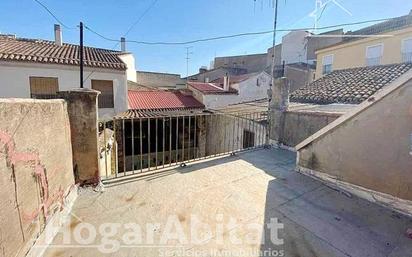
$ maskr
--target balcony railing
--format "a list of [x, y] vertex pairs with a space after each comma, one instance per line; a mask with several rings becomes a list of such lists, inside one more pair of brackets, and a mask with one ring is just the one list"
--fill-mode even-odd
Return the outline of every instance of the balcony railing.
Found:
[[117, 118], [111, 121], [100, 123], [99, 135], [100, 149], [100, 173], [104, 180], [156, 170], [175, 165], [185, 165], [189, 162], [230, 154], [265, 146], [267, 141], [267, 112], [257, 113], [235, 113], [231, 114], [203, 113], [188, 113], [184, 115], [169, 115], [132, 118]]

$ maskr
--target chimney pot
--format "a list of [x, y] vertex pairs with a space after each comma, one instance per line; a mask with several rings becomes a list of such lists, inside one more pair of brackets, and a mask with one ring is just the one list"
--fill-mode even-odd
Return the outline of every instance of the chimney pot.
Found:
[[59, 24], [55, 24], [54, 27], [55, 40], [55, 44], [59, 46], [62, 46], [63, 42], [62, 41], [62, 35], [61, 28]]
[[125, 37], [121, 37], [121, 51], [124, 52], [126, 51], [126, 41]]

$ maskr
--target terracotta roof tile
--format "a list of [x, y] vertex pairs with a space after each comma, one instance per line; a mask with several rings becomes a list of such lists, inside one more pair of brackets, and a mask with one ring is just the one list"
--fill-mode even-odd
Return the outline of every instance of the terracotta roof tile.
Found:
[[129, 90], [128, 95], [129, 109], [146, 110], [178, 110], [198, 108], [204, 109], [204, 105], [198, 101], [191, 95], [187, 95], [177, 91], [135, 91]]
[[367, 99], [377, 91], [398, 78], [412, 68], [412, 64], [394, 64], [392, 65], [384, 65], [369, 67], [354, 68], [341, 70], [337, 70], [313, 82], [307, 86], [294, 91], [290, 96], [290, 100], [293, 102], [323, 104], [341, 103], [350, 104], [358, 104]]
[[188, 85], [193, 88], [199, 91], [204, 94], [236, 94], [238, 93], [236, 89], [230, 88], [229, 87], [229, 91], [224, 91], [222, 85], [215, 83], [194, 82], [188, 82]]
[[[0, 61], [32, 62], [52, 64], [79, 65], [79, 46], [71, 44], [64, 44], [60, 47], [51, 41], [28, 39], [4, 38], [0, 37]], [[86, 67], [93, 67], [113, 69], [124, 70], [126, 69], [126, 65], [119, 57], [120, 52], [104, 49], [89, 47], [84, 47], [84, 63]]]

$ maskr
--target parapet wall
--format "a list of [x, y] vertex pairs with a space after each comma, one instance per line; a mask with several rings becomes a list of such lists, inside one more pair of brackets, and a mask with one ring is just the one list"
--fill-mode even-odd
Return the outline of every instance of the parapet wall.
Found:
[[[298, 152], [298, 167], [314, 171], [320, 176], [330, 178], [334, 181], [340, 181], [361, 187], [387, 197], [393, 205], [398, 203], [394, 199], [412, 200], [412, 88], [411, 71], [404, 76], [375, 95], [370, 100], [363, 103], [358, 107], [344, 115], [297, 146]], [[398, 206], [391, 206], [397, 208], [403, 208]]]
[[2, 256], [25, 256], [37, 238], [41, 234], [48, 223], [64, 206], [66, 197], [74, 187], [74, 180], [72, 160], [72, 151], [69, 120], [67, 106], [64, 100], [4, 99], [0, 99], [0, 187], [0, 235]]

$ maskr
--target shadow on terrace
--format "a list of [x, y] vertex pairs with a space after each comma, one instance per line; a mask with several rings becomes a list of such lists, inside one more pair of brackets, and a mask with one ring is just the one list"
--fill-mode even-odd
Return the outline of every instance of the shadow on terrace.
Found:
[[[325, 186], [317, 181], [294, 171], [295, 153], [276, 149], [262, 149], [205, 161], [143, 177], [130, 183], [112, 186], [101, 192], [90, 190], [83, 191], [73, 206], [71, 222], [66, 226], [73, 230], [82, 223], [88, 223], [97, 228], [104, 223], [137, 224], [143, 228], [142, 244], [127, 248], [122, 241], [127, 229], [120, 229], [109, 239], [119, 241], [122, 246], [115, 252], [115, 256], [158, 256], [166, 253], [179, 254], [191, 252], [214, 254], [228, 252], [242, 256], [400, 256], [408, 256], [411, 250], [410, 240], [403, 236], [404, 228], [412, 225], [411, 221], [384, 208], [354, 197], [349, 197]], [[62, 249], [58, 247], [63, 241], [62, 233], [58, 235], [43, 256], [99, 256], [103, 254], [94, 246], [106, 242], [99, 233], [89, 247], [77, 244]], [[178, 238], [161, 244], [162, 234], [167, 232], [166, 223], [170, 221], [171, 217], [175, 217], [188, 241], [183, 243]], [[267, 227], [272, 218], [276, 218], [284, 225], [278, 236], [284, 242], [280, 245], [271, 244], [270, 231]], [[212, 229], [201, 226], [195, 232], [203, 239], [200, 244], [190, 241], [192, 236], [191, 225], [197, 219]], [[149, 231], [145, 231], [148, 223], [159, 223]], [[145, 241], [151, 232], [154, 236], [154, 243]], [[219, 224], [224, 224], [221, 234], [218, 230]], [[171, 230], [175, 233], [180, 230], [176, 226]], [[230, 224], [231, 218], [236, 223]]]

